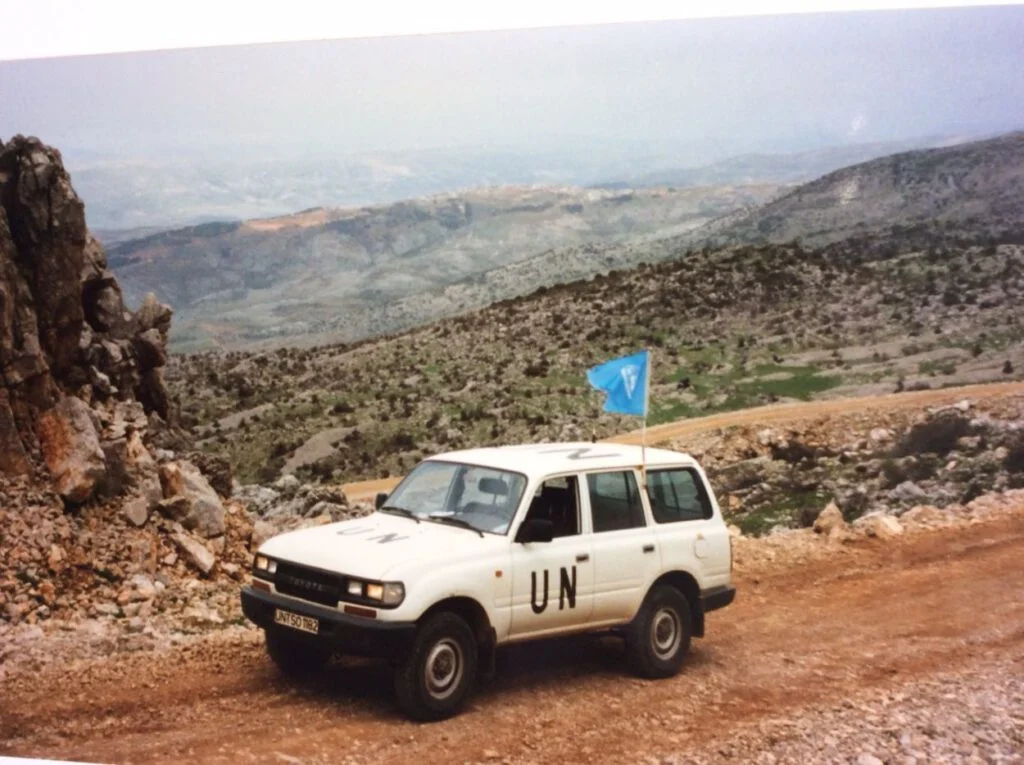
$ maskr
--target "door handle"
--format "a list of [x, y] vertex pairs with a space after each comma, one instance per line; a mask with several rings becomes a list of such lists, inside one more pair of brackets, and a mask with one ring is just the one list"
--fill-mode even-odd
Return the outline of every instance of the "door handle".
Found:
[[652, 544], [647, 544], [643, 546], [643, 553], [653, 553], [655, 550], [655, 546]]
[[590, 556], [584, 553], [585, 554], [579, 554], [575, 557], [576, 562], [582, 563], [588, 561]]

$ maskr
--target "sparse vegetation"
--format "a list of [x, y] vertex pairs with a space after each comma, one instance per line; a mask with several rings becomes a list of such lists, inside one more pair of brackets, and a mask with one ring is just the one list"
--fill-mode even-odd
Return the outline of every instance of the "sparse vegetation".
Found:
[[[601, 397], [585, 384], [587, 367], [646, 346], [655, 349], [651, 423], [771, 403], [855, 392], [865, 385], [912, 390], [956, 383], [968, 360], [974, 379], [1004, 379], [1003, 362], [1019, 352], [1024, 336], [1013, 309], [1024, 294], [1024, 246], [1000, 244], [993, 249], [948, 239], [940, 248], [917, 250], [918, 235], [906, 242], [846, 241], [818, 250], [776, 245], [679, 253], [680, 260], [648, 265], [546, 289], [400, 335], [348, 344], [251, 352], [208, 353], [173, 358], [168, 372], [185, 424], [192, 427], [205, 449], [228, 456], [242, 481], [273, 479], [304, 441], [327, 429], [343, 428], [329, 454], [290, 469], [320, 480], [346, 480], [401, 472], [426, 453], [490, 443], [600, 437], [639, 425], [637, 420], [601, 414]], [[951, 287], [965, 295], [997, 282], [1005, 300], [948, 305], [929, 298]], [[910, 340], [915, 327], [942, 327], [942, 334]]]

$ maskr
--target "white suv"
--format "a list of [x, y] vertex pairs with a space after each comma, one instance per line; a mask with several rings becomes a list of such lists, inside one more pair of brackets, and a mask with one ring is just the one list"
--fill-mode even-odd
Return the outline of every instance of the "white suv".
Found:
[[704, 613], [730, 604], [734, 597], [730, 536], [703, 471], [690, 455], [658, 449], [646, 449], [646, 471], [641, 468], [641, 447], [601, 443], [552, 443], [468, 450], [438, 455], [419, 463], [389, 496], [377, 496], [377, 511], [368, 517], [284, 534], [268, 540], [256, 554], [252, 583], [241, 592], [244, 614], [265, 630], [268, 653], [283, 672], [301, 676], [317, 672], [336, 653], [387, 657], [395, 664], [395, 691], [400, 705], [413, 719], [439, 719], [457, 713], [473, 688], [478, 675], [493, 672], [496, 645], [593, 630], [624, 636], [630, 663], [644, 677], [668, 677], [678, 672], [694, 636], [704, 636]]

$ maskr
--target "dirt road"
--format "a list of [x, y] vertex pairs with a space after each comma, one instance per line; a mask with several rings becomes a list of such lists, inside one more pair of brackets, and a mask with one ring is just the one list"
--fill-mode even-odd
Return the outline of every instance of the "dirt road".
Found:
[[938, 532], [920, 532], [888, 543], [866, 538], [799, 566], [776, 562], [743, 567], [738, 579], [739, 597], [732, 607], [708, 616], [708, 638], [698, 641], [683, 674], [659, 683], [634, 679], [625, 672], [616, 641], [579, 638], [510, 650], [498, 679], [483, 687], [464, 716], [422, 727], [399, 718], [390, 700], [390, 682], [382, 667], [368, 662], [345, 662], [314, 688], [299, 688], [279, 679], [254, 636], [230, 641], [211, 638], [192, 648], [124, 656], [6, 683], [0, 709], [0, 754], [46, 756], [99, 762], [318, 763], [503, 761], [508, 763], [639, 762], [683, 751], [726, 752], [719, 743], [735, 728], [785, 716], [795, 720], [810, 705], [849, 703], [862, 692], [894, 692], [957, 666], [963, 669], [998, 660], [1017, 668], [1024, 666], [1024, 508], [1005, 518]]
[[[851, 411], [886, 411], [918, 408], [954, 403], [965, 398], [977, 401], [1024, 393], [1024, 382], [992, 383], [863, 397], [779, 404], [711, 415], [700, 418], [686, 419], [647, 428], [646, 439], [648, 444], [653, 445], [688, 435], [741, 425], [767, 425]], [[343, 488], [348, 498], [355, 501], [371, 500], [379, 491], [390, 491], [400, 479], [393, 477], [345, 484]], [[608, 438], [604, 441], [632, 444], [641, 444], [642, 432], [638, 430]]]

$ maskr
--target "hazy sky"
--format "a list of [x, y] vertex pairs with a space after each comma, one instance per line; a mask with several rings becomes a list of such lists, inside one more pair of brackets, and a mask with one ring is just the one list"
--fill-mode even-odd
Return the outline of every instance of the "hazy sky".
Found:
[[527, 147], [549, 144], [586, 151], [589, 143], [712, 144], [742, 151], [790, 149], [843, 142], [884, 140], [953, 132], [985, 132], [1024, 127], [1024, 6], [760, 17], [279, 44], [0, 62], [0, 138], [27, 132], [82, 156], [93, 151], [119, 156], [158, 156], [172, 150], [211, 154], [265, 149], [346, 152], [488, 145]]

